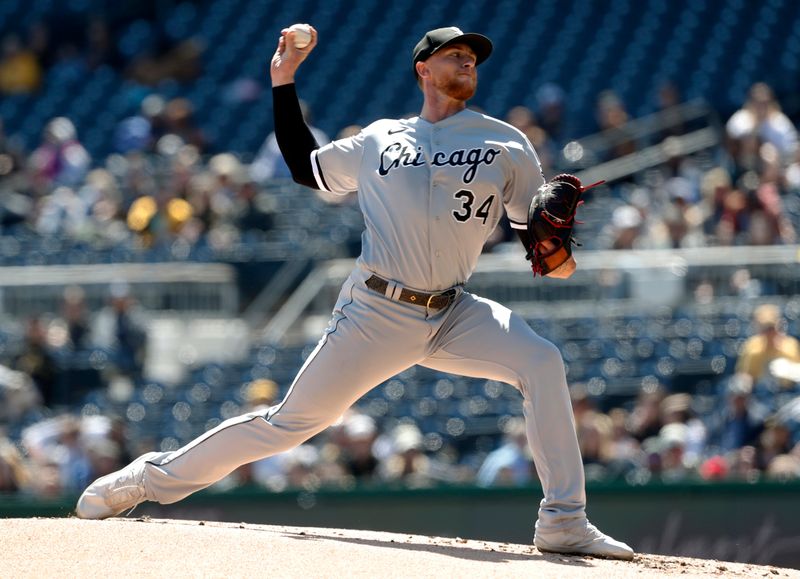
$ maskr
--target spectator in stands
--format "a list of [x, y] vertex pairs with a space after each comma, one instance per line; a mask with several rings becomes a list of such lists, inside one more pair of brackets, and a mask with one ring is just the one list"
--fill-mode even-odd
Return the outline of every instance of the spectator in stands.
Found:
[[[379, 461], [378, 472], [380, 479], [387, 483], [400, 483], [413, 488], [426, 487], [431, 485], [442, 473], [438, 471], [437, 465], [424, 452], [423, 436], [417, 426], [403, 423], [394, 428], [385, 439], [387, 444], [384, 452], [378, 454]], [[381, 445], [377, 440], [376, 445]]]
[[728, 171], [721, 167], [714, 167], [702, 175], [700, 179], [701, 207], [703, 213], [704, 223], [703, 222], [704, 231], [707, 237], [713, 239], [713, 235], [723, 209], [723, 203], [725, 198], [732, 189], [732, 180]]
[[495, 486], [523, 486], [529, 484], [536, 479], [535, 469], [530, 451], [527, 442], [524, 420], [518, 417], [510, 418], [503, 426], [504, 440], [502, 445], [488, 454], [481, 465], [476, 476], [476, 483], [480, 486], [486, 487]]
[[[17, 139], [11, 137], [6, 133], [4, 120], [0, 117], [0, 178], [8, 185], [10, 190], [13, 186], [11, 178], [20, 174], [25, 165], [25, 157], [24, 148], [21, 142]], [[0, 218], [0, 225], [2, 225], [2, 218]], [[0, 214], [4, 213], [0, 210]]]
[[533, 111], [529, 107], [522, 105], [518, 105], [513, 107], [506, 113], [505, 122], [513, 126], [522, 132], [524, 132], [531, 127], [537, 126], [536, 118]]
[[[65, 414], [57, 417], [38, 422], [25, 428], [22, 433], [22, 445], [31, 459], [35, 473], [33, 477], [35, 483], [43, 482], [38, 492], [47, 493], [76, 492], [84, 481], [92, 475], [88, 456], [83, 445], [80, 420], [73, 415]], [[55, 474], [57, 481], [47, 480]], [[56, 468], [57, 474], [53, 473]]]
[[191, 205], [192, 219], [184, 227], [181, 234], [187, 238], [196, 241], [207, 235], [217, 223], [218, 218], [212, 203], [212, 197], [214, 189], [214, 179], [208, 171], [201, 171], [191, 177], [187, 184], [186, 191], [186, 200]]
[[795, 363], [800, 362], [800, 341], [785, 333], [785, 322], [781, 316], [780, 308], [774, 304], [763, 304], [755, 308], [753, 315], [753, 326], [755, 333], [748, 338], [742, 346], [736, 364], [736, 371], [748, 375], [755, 383], [763, 378], [769, 376], [769, 365], [773, 360], [784, 358]]
[[748, 221], [748, 201], [746, 193], [741, 189], [737, 187], [720, 191], [721, 195], [715, 213], [712, 218], [713, 237], [717, 244], [724, 246], [742, 245], [747, 233]]
[[123, 158], [116, 158], [114, 170], [122, 197], [121, 205], [127, 212], [131, 203], [139, 197], [151, 195], [157, 190], [158, 185], [152, 163], [152, 159], [137, 151], [130, 150]]
[[659, 478], [664, 481], [678, 481], [687, 478], [692, 472], [692, 466], [687, 459], [686, 452], [689, 436], [689, 430], [687, 425], [679, 422], [673, 422], [662, 427], [657, 438], [660, 458], [658, 473]]
[[[175, 154], [169, 157], [169, 164], [165, 172], [160, 174], [162, 181], [169, 190], [177, 197], [185, 198], [188, 192], [189, 183], [194, 176], [202, 172], [210, 170], [210, 160], [204, 159], [199, 150], [196, 146], [188, 144], [180, 147]], [[214, 160], [218, 155], [210, 159]]]
[[29, 167], [32, 173], [33, 184], [36, 191], [42, 194], [48, 191], [51, 186], [63, 185], [69, 187], [74, 187], [80, 185], [86, 176], [91, 164], [90, 155], [78, 139], [77, 133], [72, 122], [67, 117], [56, 117], [48, 122], [44, 130], [41, 144], [34, 150], [29, 159]]
[[338, 460], [346, 474], [354, 478], [360, 483], [372, 481], [377, 477], [377, 473], [379, 461], [373, 452], [373, 446], [379, 434], [378, 428], [374, 420], [369, 416], [355, 411], [345, 413], [340, 425], [334, 429], [336, 433], [334, 440], [338, 448], [339, 455]]
[[789, 118], [783, 113], [780, 105], [775, 97], [771, 87], [767, 83], [759, 82], [752, 85], [749, 91], [747, 99], [741, 108], [733, 114], [726, 124], [726, 132], [731, 141], [734, 157], [738, 157], [740, 153], [743, 139], [755, 136], [762, 143], [771, 143], [776, 147], [785, 163], [792, 159], [798, 148], [798, 137], [797, 130]]
[[93, 473], [90, 458], [81, 438], [81, 427], [79, 419], [66, 414], [60, 421], [60, 431], [57, 437], [57, 442], [51, 450], [51, 456], [59, 465], [61, 473], [61, 484], [64, 490], [70, 492], [78, 492], [90, 480]]
[[747, 374], [740, 373], [732, 376], [724, 383], [724, 405], [708, 418], [709, 441], [719, 448], [724, 452], [735, 451], [743, 447], [755, 445], [762, 430], [767, 414], [767, 409], [752, 397], [753, 382], [752, 377]]
[[570, 385], [570, 396], [573, 415], [577, 423], [581, 420], [585, 414], [592, 413], [597, 411], [597, 406], [594, 400], [588, 393], [587, 385], [583, 382], [576, 382]]
[[610, 461], [609, 448], [611, 441], [613, 426], [611, 420], [607, 415], [600, 412], [587, 412], [576, 424], [578, 439], [587, 480], [603, 480], [607, 474], [607, 466]]
[[754, 299], [760, 297], [763, 292], [762, 283], [758, 278], [753, 278], [750, 270], [745, 266], [734, 271], [730, 276], [728, 285], [730, 290], [730, 294], [745, 299]]
[[607, 89], [598, 95], [596, 103], [596, 118], [599, 131], [604, 132], [608, 141], [612, 144], [605, 161], [625, 156], [636, 152], [637, 148], [636, 143], [627, 132], [626, 126], [630, 119], [623, 102], [617, 94]]
[[184, 199], [174, 196], [170, 190], [164, 188], [157, 191], [156, 196], [146, 195], [138, 198], [131, 204], [127, 217], [128, 229], [137, 234], [142, 246], [146, 248], [168, 245], [182, 230], [184, 226], [193, 219], [193, 206]]
[[780, 456], [789, 455], [793, 448], [792, 432], [786, 423], [773, 417], [769, 417], [764, 424], [764, 428], [759, 437], [757, 446], [759, 466], [768, 473], [773, 462]]
[[31, 485], [30, 486], [31, 492], [34, 496], [49, 499], [57, 499], [63, 497], [66, 490], [62, 484], [60, 466], [56, 461], [48, 457], [45, 457], [31, 461], [29, 465]]
[[272, 406], [276, 403], [280, 389], [274, 380], [263, 378], [253, 380], [247, 384], [245, 391], [245, 396], [247, 412], [254, 412], [266, 409]]
[[22, 45], [20, 38], [15, 34], [9, 34], [2, 39], [0, 51], [0, 94], [8, 95], [32, 93], [39, 89], [42, 75], [40, 65], [32, 51]]
[[243, 76], [235, 79], [225, 86], [223, 92], [223, 99], [225, 103], [235, 106], [245, 103], [253, 103], [259, 100], [263, 93], [263, 85], [257, 80], [247, 76]]
[[682, 459], [685, 466], [696, 467], [701, 461], [706, 446], [707, 438], [706, 428], [703, 422], [696, 417], [692, 409], [692, 396], [686, 393], [676, 393], [665, 397], [660, 404], [661, 423], [665, 425], [678, 424], [685, 426], [682, 433], [682, 446], [683, 454]]
[[565, 108], [564, 105], [564, 92], [561, 87], [553, 83], [544, 83], [537, 90], [535, 94], [536, 104], [535, 112], [540, 126], [553, 142], [555, 147], [560, 147], [563, 143], [567, 129], [564, 117]]
[[107, 439], [116, 444], [118, 451], [118, 460], [123, 464], [127, 464], [132, 460], [131, 456], [139, 456], [133, 447], [135, 443], [136, 438], [134, 438], [128, 427], [129, 423], [126, 418], [118, 415], [110, 415], [110, 427], [107, 434]]
[[641, 447], [639, 441], [631, 435], [627, 428], [630, 420], [628, 412], [622, 408], [613, 408], [608, 414], [611, 424], [611, 431], [607, 445], [606, 459], [607, 463], [607, 473], [611, 478], [615, 478], [628, 472], [634, 467], [637, 459], [640, 455]]
[[88, 226], [89, 208], [72, 187], [58, 186], [40, 199], [36, 206], [35, 229], [39, 234], [46, 237], [67, 238], [80, 238]]
[[58, 369], [56, 360], [48, 345], [46, 325], [40, 317], [32, 317], [27, 322], [25, 338], [21, 349], [13, 361], [12, 368], [31, 377], [41, 397], [43, 403], [46, 407], [51, 408], [66, 401], [57, 388], [58, 380]]
[[206, 152], [210, 144], [207, 137], [202, 129], [197, 123], [193, 104], [186, 98], [179, 97], [169, 100], [166, 104], [163, 112], [164, 136], [172, 135], [179, 138], [181, 144], [193, 145], [201, 153]]
[[630, 416], [628, 429], [631, 435], [640, 442], [658, 435], [662, 426], [660, 405], [665, 396], [664, 389], [662, 385], [658, 385], [642, 389], [638, 395], [636, 402]]
[[134, 54], [125, 74], [129, 78], [140, 84], [153, 87], [164, 81], [176, 81], [182, 83], [188, 83], [198, 78], [202, 72], [202, 56], [205, 51], [205, 47], [202, 41], [196, 38], [187, 38], [169, 47], [164, 51], [148, 48]]
[[230, 153], [222, 153], [212, 157], [208, 164], [209, 173], [212, 177], [211, 206], [219, 221], [218, 225], [224, 223], [229, 226], [234, 220], [235, 203], [240, 186], [245, 180], [245, 170], [236, 156]]
[[284, 488], [299, 490], [301, 489], [312, 491], [319, 489], [320, 485], [320, 480], [316, 473], [317, 467], [320, 461], [320, 454], [318, 448], [310, 443], [304, 443], [288, 451], [284, 463], [284, 472], [282, 476]]
[[[683, 98], [679, 88], [672, 80], [666, 80], [659, 85], [656, 92], [656, 106], [657, 112], [665, 113], [672, 110], [683, 102]], [[679, 118], [665, 127], [657, 133], [656, 144], [671, 136], [679, 136], [687, 133], [687, 128], [682, 118]]]
[[101, 438], [87, 443], [85, 449], [86, 457], [88, 461], [90, 476], [92, 479], [112, 472], [122, 467], [123, 463], [122, 449], [117, 442], [109, 438]]
[[274, 224], [274, 215], [276, 208], [273, 197], [265, 191], [260, 191], [256, 184], [249, 178], [244, 178], [237, 188], [234, 210], [234, 223], [237, 229], [242, 232], [255, 231], [265, 232], [271, 230]]
[[84, 350], [89, 348], [90, 344], [90, 331], [89, 310], [86, 302], [85, 291], [79, 286], [69, 286], [63, 291], [62, 310], [62, 314], [64, 322], [66, 326], [67, 346], [72, 350]]
[[[752, 183], [752, 187], [748, 192], [750, 209], [747, 244], [752, 245], [775, 245], [796, 243], [796, 233], [781, 196], [780, 185], [777, 174], [776, 159], [773, 155], [772, 161], [764, 164], [760, 176], [755, 176], [750, 180], [742, 179]], [[763, 148], [767, 151], [773, 148], [765, 145]]]
[[26, 464], [21, 454], [14, 443], [4, 435], [0, 434], [0, 495], [29, 491], [30, 481], [30, 474]]
[[[279, 148], [274, 131], [267, 136], [267, 137], [254, 158], [250, 168], [250, 175], [256, 183], [263, 183], [272, 179], [282, 179], [291, 180], [291, 174]], [[303, 116], [317, 142], [321, 147], [331, 141], [328, 135], [319, 128], [314, 126], [311, 112], [307, 103], [301, 100], [300, 104]]]
[[730, 466], [728, 477], [733, 479], [752, 483], [758, 481], [761, 476], [761, 472], [758, 466], [758, 457], [756, 448], [750, 444], [726, 453], [726, 461]]
[[635, 206], [628, 204], [624, 204], [614, 209], [611, 216], [611, 221], [601, 234], [610, 248], [619, 250], [639, 248], [644, 241], [644, 219], [640, 210]]
[[94, 343], [109, 350], [112, 354], [109, 371], [113, 374], [124, 376], [136, 381], [142, 378], [147, 349], [147, 330], [143, 312], [138, 307], [127, 283], [117, 282], [111, 285], [108, 305], [99, 312], [93, 321], [93, 337]]
[[798, 147], [794, 157], [789, 164], [782, 176], [785, 180], [785, 185], [788, 192], [796, 194], [800, 193], [800, 147]]
[[155, 93], [149, 95], [142, 100], [139, 113], [133, 116], [124, 118], [117, 126], [113, 137], [114, 149], [118, 152], [123, 154], [132, 151], [153, 152], [156, 143], [163, 135], [165, 130], [163, 117], [167, 101], [160, 95]]
[[546, 175], [552, 173], [554, 162], [558, 152], [557, 147], [553, 142], [545, 129], [541, 127], [535, 114], [528, 106], [518, 105], [511, 108], [506, 115], [505, 121], [524, 133], [529, 140], [534, 145], [542, 166], [542, 170]]
[[98, 168], [89, 172], [85, 183], [78, 192], [79, 197], [83, 199], [90, 207], [89, 223], [84, 235], [84, 239], [102, 246], [124, 242], [130, 238], [130, 232], [124, 220], [124, 212], [122, 207], [123, 197], [116, 179], [107, 169]]
[[773, 458], [768, 465], [766, 469], [766, 479], [782, 481], [782, 482], [800, 479], [800, 458], [791, 454], [782, 454]]

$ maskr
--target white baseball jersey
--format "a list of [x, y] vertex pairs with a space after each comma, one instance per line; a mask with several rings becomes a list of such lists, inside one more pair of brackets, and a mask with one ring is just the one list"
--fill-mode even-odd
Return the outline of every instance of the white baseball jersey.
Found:
[[504, 208], [513, 228], [525, 228], [528, 207], [533, 195], [544, 180], [539, 160], [527, 137], [510, 125], [469, 108], [435, 123], [419, 118], [375, 121], [355, 136], [330, 143], [313, 152], [311, 161], [319, 189], [342, 194], [356, 190], [366, 226], [362, 239], [361, 266], [406, 286], [436, 292], [466, 282], [474, 269], [485, 242], [498, 223]]

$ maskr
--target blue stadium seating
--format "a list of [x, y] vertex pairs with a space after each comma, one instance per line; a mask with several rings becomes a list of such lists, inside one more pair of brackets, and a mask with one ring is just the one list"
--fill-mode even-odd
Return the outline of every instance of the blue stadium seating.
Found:
[[[226, 100], [224, 87], [241, 76], [256, 79], [268, 87], [268, 63], [281, 27], [296, 21], [313, 21], [320, 34], [320, 45], [297, 77], [301, 96], [309, 103], [317, 125], [332, 136], [348, 124], [366, 124], [381, 116], [399, 116], [418, 110], [420, 98], [411, 74], [409, 56], [414, 42], [429, 28], [451, 24], [485, 33], [496, 40], [495, 56], [480, 70], [482, 87], [473, 103], [499, 117], [517, 103], [536, 108], [535, 90], [547, 81], [558, 84], [566, 91], [566, 111], [572, 137], [582, 136], [595, 130], [594, 100], [598, 91], [614, 89], [635, 117], [657, 110], [656, 92], [663, 82], [672, 81], [687, 99], [703, 97], [725, 115], [742, 103], [748, 88], [755, 80], [768, 80], [779, 95], [793, 90], [800, 59], [800, 4], [791, 1], [699, 0], [672, 2], [620, 0], [589, 0], [474, 3], [445, 0], [431, 4], [419, 0], [386, 4], [377, 0], [331, 1], [304, 0], [289, 3], [219, 0], [171, 3], [151, 25], [140, 20], [132, 22], [120, 38], [126, 48], [146, 44], [148, 36], [158, 32], [174, 41], [196, 36], [205, 47], [203, 76], [192, 84], [134, 88], [122, 80], [122, 72], [101, 68], [86, 78], [77, 78], [74, 69], [52, 71], [39, 95], [4, 99], [0, 111], [11, 133], [20, 133], [29, 147], [36, 142], [47, 119], [57, 114], [72, 117], [94, 155], [110, 152], [113, 129], [149, 90], [190, 97], [204, 128], [215, 137], [215, 149], [253, 154], [272, 127], [269, 91], [253, 102], [233, 104]], [[23, 30], [36, 21], [74, 15], [73, 2], [60, 6], [50, 0], [30, 3], [8, 0], [0, 4], [0, 35]], [[106, 109], [96, 115], [99, 103]]]

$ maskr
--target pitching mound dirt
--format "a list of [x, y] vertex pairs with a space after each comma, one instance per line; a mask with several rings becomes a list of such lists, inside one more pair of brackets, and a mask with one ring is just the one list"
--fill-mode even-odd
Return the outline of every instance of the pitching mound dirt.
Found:
[[431, 577], [561, 577], [800, 577], [800, 571], [736, 563], [638, 554], [633, 562], [618, 562], [585, 557], [542, 554], [530, 545], [512, 544], [378, 532], [139, 518], [92, 521], [35, 518], [31, 519], [0, 519], [0, 577], [258, 577]]

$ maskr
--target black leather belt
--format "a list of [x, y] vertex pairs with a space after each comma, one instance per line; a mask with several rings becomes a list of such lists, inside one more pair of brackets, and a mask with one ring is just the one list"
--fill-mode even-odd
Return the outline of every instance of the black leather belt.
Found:
[[[443, 309], [451, 304], [457, 295], [457, 290], [452, 288], [440, 293], [430, 293], [411, 290], [406, 288], [401, 288], [398, 300], [435, 310]], [[367, 287], [376, 292], [385, 295], [389, 282], [376, 275], [372, 275], [365, 283]]]

